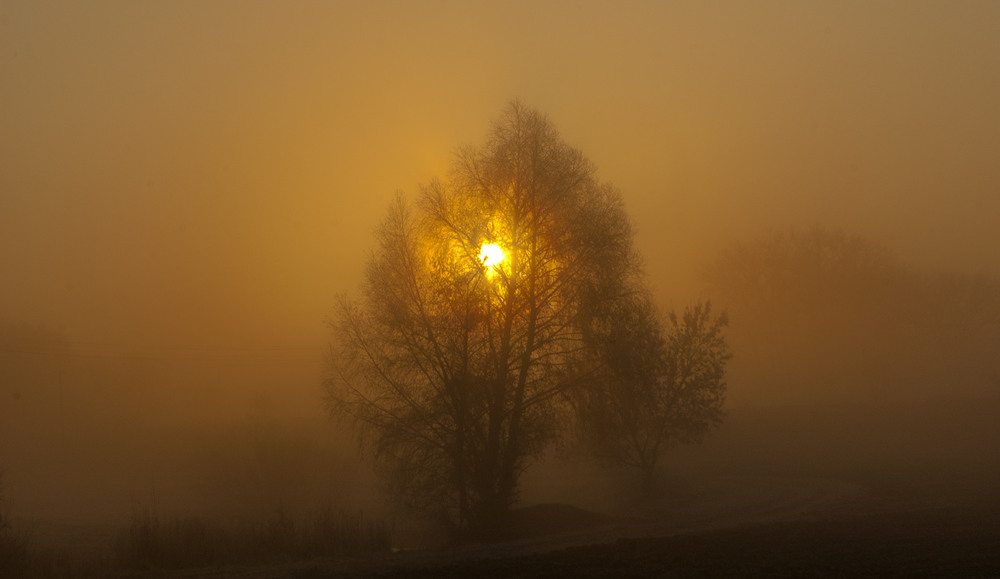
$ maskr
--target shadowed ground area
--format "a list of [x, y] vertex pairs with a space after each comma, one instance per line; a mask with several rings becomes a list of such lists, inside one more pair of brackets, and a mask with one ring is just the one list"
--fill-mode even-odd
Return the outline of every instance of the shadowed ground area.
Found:
[[[495, 559], [475, 559], [451, 564], [386, 568], [375, 572], [377, 576], [438, 577], [721, 577], [744, 576], [775, 577], [945, 577], [998, 576], [1000, 567], [1000, 507], [984, 510], [980, 508], [957, 508], [860, 516], [837, 520], [805, 521], [753, 526], [660, 538], [621, 539], [613, 543], [569, 548], [553, 552]], [[304, 577], [350, 576], [316, 569], [296, 575]]]
[[[115, 568], [102, 576], [175, 578], [478, 577], [1000, 577], [1000, 464], [993, 450], [1000, 447], [1000, 429], [993, 406], [982, 404], [962, 407], [839, 414], [832, 412], [773, 412], [735, 413], [715, 438], [703, 446], [675, 451], [655, 497], [637, 495], [632, 476], [554, 457], [534, 466], [525, 479], [521, 505], [511, 516], [518, 539], [484, 544], [447, 545], [429, 528], [394, 525], [395, 553], [291, 560], [281, 564], [206, 567], [177, 570]], [[98, 529], [78, 527], [58, 542], [100, 552]]]
[[[932, 489], [933, 479], [908, 492], [863, 490], [854, 485], [811, 479], [759, 479], [735, 477], [704, 482], [702, 500], [678, 509], [667, 500], [614, 518], [566, 505], [543, 504], [519, 510], [515, 515], [527, 537], [500, 543], [414, 550], [367, 558], [311, 561], [263, 568], [202, 569], [152, 575], [159, 577], [285, 577], [308, 578], [345, 577], [890, 577], [1000, 577], [1000, 492], [963, 496]], [[926, 500], [932, 493], [938, 500]]]
[[658, 537], [624, 538], [609, 542], [532, 552], [555, 544], [509, 544], [429, 552], [399, 553], [388, 557], [363, 560], [321, 561], [271, 568], [198, 570], [154, 575], [160, 577], [285, 577], [308, 578], [343, 577], [787, 577], [990, 577], [1000, 575], [1000, 505], [989, 506], [937, 508], [918, 511], [879, 513], [820, 520], [801, 520]]
[[571, 505], [551, 503], [547, 503], [518, 509], [513, 512], [510, 523], [512, 533], [515, 537], [526, 538], [562, 534], [607, 525], [614, 521], [612, 517], [582, 509]]

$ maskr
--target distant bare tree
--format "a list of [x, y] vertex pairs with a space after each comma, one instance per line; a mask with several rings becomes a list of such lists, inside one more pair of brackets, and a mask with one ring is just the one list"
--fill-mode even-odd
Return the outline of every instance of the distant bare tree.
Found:
[[603, 464], [637, 469], [641, 474], [646, 489], [651, 490], [664, 451], [675, 444], [698, 442], [722, 421], [726, 389], [725, 366], [731, 356], [722, 331], [728, 323], [725, 313], [714, 317], [709, 302], [686, 308], [681, 317], [672, 312], [668, 315], [665, 332], [654, 306], [640, 296], [621, 303], [607, 326], [600, 351], [604, 359], [599, 377], [593, 387], [577, 390], [578, 429], [586, 446]]
[[354, 419], [396, 494], [412, 506], [439, 514], [476, 534], [497, 533], [517, 494], [518, 479], [528, 463], [566, 423], [558, 418], [567, 392], [587, 382], [581, 374], [592, 370], [588, 332], [615, 308], [609, 306], [635, 291], [639, 268], [632, 247], [632, 231], [618, 192], [597, 180], [593, 165], [578, 151], [566, 145], [543, 115], [514, 102], [494, 126], [484, 148], [467, 148], [457, 156], [447, 180], [435, 180], [423, 188], [416, 206], [398, 196], [377, 235], [378, 245], [370, 261], [360, 301], [343, 299], [330, 322], [333, 332], [331, 370], [327, 383], [328, 403], [334, 415]]

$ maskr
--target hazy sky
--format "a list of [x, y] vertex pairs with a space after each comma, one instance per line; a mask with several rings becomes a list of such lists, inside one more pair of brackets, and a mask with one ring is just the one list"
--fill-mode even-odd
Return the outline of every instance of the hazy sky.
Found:
[[323, 348], [322, 319], [340, 292], [356, 291], [375, 228], [397, 188], [410, 193], [445, 170], [457, 146], [482, 142], [489, 123], [513, 97], [540, 109], [623, 193], [661, 303], [681, 306], [696, 290], [694, 267], [732, 239], [754, 235], [769, 226], [821, 224], [872, 237], [915, 266], [1000, 273], [1000, 2], [556, 2], [52, 2], [0, 0], [0, 317], [38, 323], [60, 330], [83, 349], [262, 348], [286, 357]]

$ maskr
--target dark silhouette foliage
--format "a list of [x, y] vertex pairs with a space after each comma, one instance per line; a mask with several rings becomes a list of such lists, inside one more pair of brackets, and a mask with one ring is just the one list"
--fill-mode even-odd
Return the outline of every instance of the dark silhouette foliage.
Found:
[[354, 556], [388, 551], [390, 547], [390, 530], [383, 521], [366, 521], [361, 513], [352, 514], [325, 508], [295, 518], [282, 508], [276, 509], [269, 518], [235, 527], [222, 525], [194, 517], [175, 518], [163, 520], [155, 507], [137, 505], [134, 509], [128, 527], [120, 530], [115, 550], [116, 565], [123, 569], [177, 569], [220, 565], [273, 563], [297, 560], [305, 558]]

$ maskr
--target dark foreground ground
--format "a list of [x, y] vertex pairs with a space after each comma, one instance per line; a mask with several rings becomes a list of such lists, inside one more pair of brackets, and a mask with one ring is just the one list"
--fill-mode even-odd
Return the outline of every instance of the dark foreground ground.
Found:
[[[420, 567], [395, 567], [354, 576], [407, 577], [855, 577], [1000, 577], [1000, 509], [958, 509], [874, 515], [827, 521], [781, 523], [662, 538], [623, 539], [610, 544], [575, 547], [549, 553]], [[325, 577], [350, 575], [316, 569], [300, 571], [298, 577]]]
[[570, 547], [541, 553], [519, 552], [442, 553], [402, 554], [377, 558], [335, 561], [331, 560], [267, 568], [204, 569], [170, 573], [136, 574], [130, 576], [206, 578], [239, 577], [249, 578], [280, 577], [311, 579], [342, 577], [492, 578], [511, 577], [954, 577], [1000, 577], [1000, 505], [987, 508], [962, 506], [907, 512], [867, 514], [836, 519], [775, 523], [672, 536], [620, 539], [610, 543]]
[[891, 413], [734, 415], [714, 442], [671, 457], [675, 475], [668, 478], [662, 497], [651, 503], [613, 500], [622, 495], [620, 483], [539, 469], [524, 503], [542, 505], [526, 512], [526, 529], [545, 530], [520, 540], [500, 544], [411, 550], [368, 559], [311, 561], [283, 567], [192, 571], [170, 577], [291, 577], [312, 579], [338, 577], [1000, 577], [1000, 423], [996, 406], [935, 407]]
[[904, 412], [734, 414], [711, 442], [671, 455], [671, 467], [656, 498], [630, 499], [627, 478], [562, 463], [533, 469], [525, 479], [519, 539], [500, 543], [446, 546], [427, 529], [394, 529], [395, 553], [333, 559], [310, 559], [271, 565], [223, 566], [169, 570], [122, 568], [93, 576], [165, 579], [395, 577], [444, 578], [489, 577], [1000, 577], [1000, 419], [1000, 404], [922, 407]]

